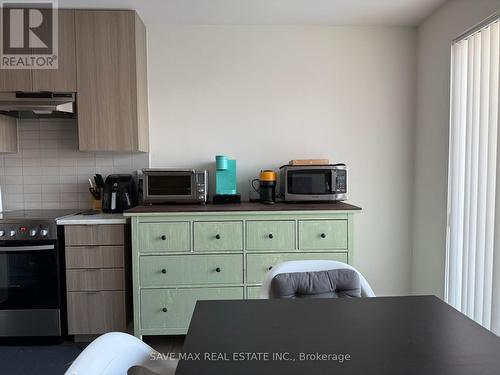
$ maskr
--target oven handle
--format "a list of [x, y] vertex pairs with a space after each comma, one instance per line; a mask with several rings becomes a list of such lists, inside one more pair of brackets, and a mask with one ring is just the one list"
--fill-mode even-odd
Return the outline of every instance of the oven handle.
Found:
[[4, 247], [0, 246], [0, 253], [3, 252], [27, 251], [38, 251], [49, 250], [53, 250], [55, 249], [55, 245], [40, 245], [36, 246], [8, 246]]

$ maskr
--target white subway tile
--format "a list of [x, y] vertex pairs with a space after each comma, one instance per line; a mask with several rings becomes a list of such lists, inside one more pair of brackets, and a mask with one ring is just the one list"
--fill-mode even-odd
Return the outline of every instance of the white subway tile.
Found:
[[60, 194], [58, 193], [42, 193], [42, 202], [60, 202]]
[[63, 209], [74, 209], [87, 208], [85, 207], [80, 207], [80, 206], [79, 202], [75, 201], [71, 202], [60, 202], [60, 208]]
[[60, 195], [60, 201], [63, 202], [67, 202], [78, 201], [78, 193], [71, 193], [61, 192]]
[[40, 193], [24, 193], [24, 201], [27, 202], [41, 202], [42, 198], [42, 194]]
[[46, 201], [42, 201], [42, 209], [61, 209], [61, 206], [59, 201], [53, 202]]
[[36, 193], [40, 193], [42, 192], [41, 187], [41, 185], [25, 185], [23, 190], [24, 194]]
[[12, 185], [23, 184], [23, 177], [21, 176], [5, 176], [4, 179], [5, 184], [8, 185]]
[[41, 183], [46, 185], [51, 184], [58, 184], [60, 183], [59, 176], [40, 176], [40, 181]]
[[66, 175], [61, 175], [60, 178], [60, 183], [63, 184], [76, 184], [77, 182], [77, 176], [75, 175], [70, 175], [72, 176]]
[[23, 185], [21, 184], [17, 184], [15, 185], [5, 185], [3, 189], [4, 193], [7, 194], [18, 194], [23, 192]]
[[59, 169], [59, 174], [62, 175], [77, 175], [77, 171], [75, 167], [69, 166], [61, 166]]
[[42, 202], [26, 202], [25, 200], [24, 205], [24, 209], [31, 210], [38, 209], [42, 209]]
[[59, 175], [59, 167], [55, 166], [46, 166], [42, 167], [42, 175], [48, 176], [55, 176]]
[[5, 168], [4, 169], [4, 175], [9, 176], [21, 176], [23, 171], [22, 167], [7, 167]]
[[22, 170], [23, 176], [40, 176], [42, 173], [41, 169], [38, 165], [38, 167], [31, 167], [23, 166]]
[[57, 195], [60, 191], [61, 185], [59, 184], [43, 184], [42, 187], [42, 192], [43, 194], [50, 193], [57, 193]]

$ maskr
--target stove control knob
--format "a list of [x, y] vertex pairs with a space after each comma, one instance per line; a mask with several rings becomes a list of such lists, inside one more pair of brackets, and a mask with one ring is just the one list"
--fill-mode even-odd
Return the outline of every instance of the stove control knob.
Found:
[[14, 237], [16, 235], [16, 231], [14, 230], [10, 230], [9, 232], [9, 236], [12, 237]]
[[41, 236], [45, 237], [46, 236], [48, 235], [48, 230], [46, 229], [42, 229], [40, 232]]
[[3, 237], [5, 235], [5, 231], [4, 230], [0, 230], [0, 237]]
[[32, 237], [36, 236], [37, 232], [37, 231], [36, 229], [32, 229], [29, 231], [29, 235]]

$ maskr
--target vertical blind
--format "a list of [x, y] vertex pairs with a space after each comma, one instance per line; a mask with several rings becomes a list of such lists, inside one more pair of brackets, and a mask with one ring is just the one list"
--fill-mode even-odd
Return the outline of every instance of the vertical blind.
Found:
[[[498, 144], [500, 44], [500, 27], [498, 19], [452, 44], [451, 102], [448, 189], [448, 213], [445, 294], [445, 300], [453, 306], [487, 328], [492, 329], [492, 315], [498, 293], [494, 287], [495, 243], [500, 244], [500, 234], [495, 237], [495, 225], [500, 225], [500, 214], [495, 207], [500, 205], [500, 197], [496, 193], [500, 185], [500, 168]], [[496, 253], [500, 258], [500, 249]]]

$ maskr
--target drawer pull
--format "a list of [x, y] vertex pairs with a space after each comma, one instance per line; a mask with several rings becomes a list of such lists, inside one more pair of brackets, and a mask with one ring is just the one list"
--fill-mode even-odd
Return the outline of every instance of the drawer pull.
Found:
[[218, 266], [216, 269], [216, 273], [217, 271], [218, 273], [222, 271], [221, 270]]
[[273, 266], [269, 266], [268, 269], [269, 271], [272, 270]]
[[220, 234], [216, 234], [215, 238], [218, 239], [222, 238], [221, 237]]
[[165, 241], [167, 238], [167, 236], [166, 235], [162, 235], [161, 237], [162, 238], [160, 239]]
[[167, 270], [166, 269], [162, 269], [161, 272], [162, 274], [166, 274], [167, 272]]
[[167, 312], [169, 310], [165, 307], [163, 307], [162, 310], [163, 312]]
[[267, 236], [271, 239], [273, 239], [273, 237], [274, 237], [272, 233], [271, 233]]
[[326, 238], [326, 234], [325, 233], [321, 233], [320, 237], [322, 238]]

